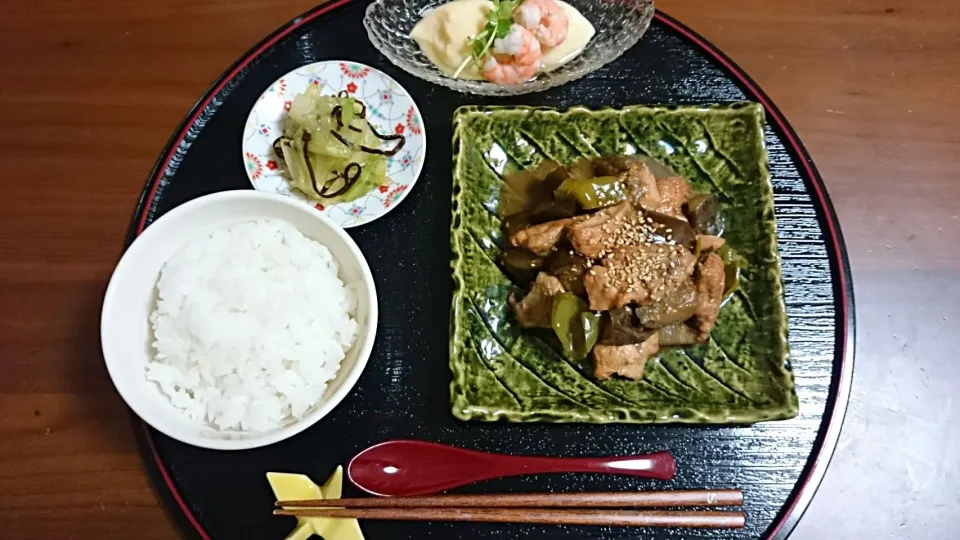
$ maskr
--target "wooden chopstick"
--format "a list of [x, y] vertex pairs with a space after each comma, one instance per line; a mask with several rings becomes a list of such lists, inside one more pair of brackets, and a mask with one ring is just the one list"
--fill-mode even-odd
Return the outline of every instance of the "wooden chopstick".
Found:
[[277, 507], [325, 508], [344, 507], [353, 508], [454, 508], [467, 507], [484, 508], [499, 507], [526, 508], [530, 507], [551, 508], [644, 508], [738, 506], [742, 504], [743, 494], [739, 489], [722, 489], [718, 490], [687, 490], [628, 492], [546, 493], [479, 495], [443, 495], [419, 497], [404, 497], [277, 501]]
[[311, 508], [277, 509], [273, 514], [286, 516], [350, 518], [382, 520], [425, 521], [466, 521], [470, 522], [613, 526], [636, 527], [720, 528], [728, 529], [745, 527], [745, 515], [741, 512], [699, 511], [648, 511], [511, 508], [333, 508], [326, 509]]

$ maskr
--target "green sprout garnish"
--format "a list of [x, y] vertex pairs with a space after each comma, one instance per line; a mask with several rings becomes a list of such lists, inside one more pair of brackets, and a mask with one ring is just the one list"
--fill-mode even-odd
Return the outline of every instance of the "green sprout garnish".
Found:
[[456, 79], [472, 59], [478, 69], [482, 69], [483, 60], [489, 52], [495, 39], [501, 39], [507, 36], [513, 23], [513, 10], [524, 0], [493, 0], [494, 8], [486, 13], [486, 22], [482, 31], [471, 39], [469, 44], [471, 53], [459, 66], [453, 76]]

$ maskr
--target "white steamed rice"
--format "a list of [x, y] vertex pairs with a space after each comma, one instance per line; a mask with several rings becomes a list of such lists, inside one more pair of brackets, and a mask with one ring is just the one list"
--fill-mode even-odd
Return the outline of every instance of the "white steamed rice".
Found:
[[190, 242], [164, 264], [158, 283], [158, 303], [150, 318], [155, 338], [155, 359], [146, 366], [146, 379], [156, 382], [174, 405], [192, 419], [204, 421], [219, 429], [259, 432], [275, 429], [290, 418], [299, 418], [321, 400], [356, 335], [355, 296], [337, 277], [338, 268], [326, 246], [307, 238], [290, 224], [279, 220], [240, 224], [221, 229]]

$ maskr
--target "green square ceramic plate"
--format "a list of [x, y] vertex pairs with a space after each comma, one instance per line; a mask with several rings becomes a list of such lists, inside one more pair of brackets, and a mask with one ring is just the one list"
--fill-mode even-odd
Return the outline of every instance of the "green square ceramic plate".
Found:
[[[461, 107], [454, 115], [454, 188], [452, 234], [454, 288], [451, 329], [451, 403], [454, 416], [466, 420], [504, 420], [520, 422], [747, 423], [796, 417], [798, 404], [788, 360], [786, 326], [771, 188], [763, 139], [764, 109], [755, 103], [697, 107], [631, 107], [593, 111], [578, 107], [565, 112], [544, 108]], [[648, 362], [642, 381], [615, 378], [597, 382], [584, 367], [569, 362], [533, 334], [521, 330], [512, 318], [506, 300], [512, 284], [495, 263], [501, 240], [497, 215], [502, 173], [517, 168], [533, 168], [546, 158], [567, 165], [581, 158], [645, 152], [689, 179], [696, 190], [717, 194], [726, 225], [724, 237], [749, 263], [738, 290], [723, 307], [709, 343], [686, 349], [673, 349]]]

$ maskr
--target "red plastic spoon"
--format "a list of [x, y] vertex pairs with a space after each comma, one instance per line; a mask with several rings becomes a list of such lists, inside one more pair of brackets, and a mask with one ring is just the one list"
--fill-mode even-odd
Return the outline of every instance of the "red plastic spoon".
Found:
[[565, 458], [502, 455], [479, 452], [441, 444], [414, 440], [393, 440], [374, 445], [356, 455], [348, 465], [348, 477], [360, 489], [377, 496], [411, 496], [432, 494], [479, 481], [510, 476], [545, 473], [610, 473], [669, 480], [675, 475], [675, 460], [669, 452], [660, 452], [641, 456], [618, 457]]

